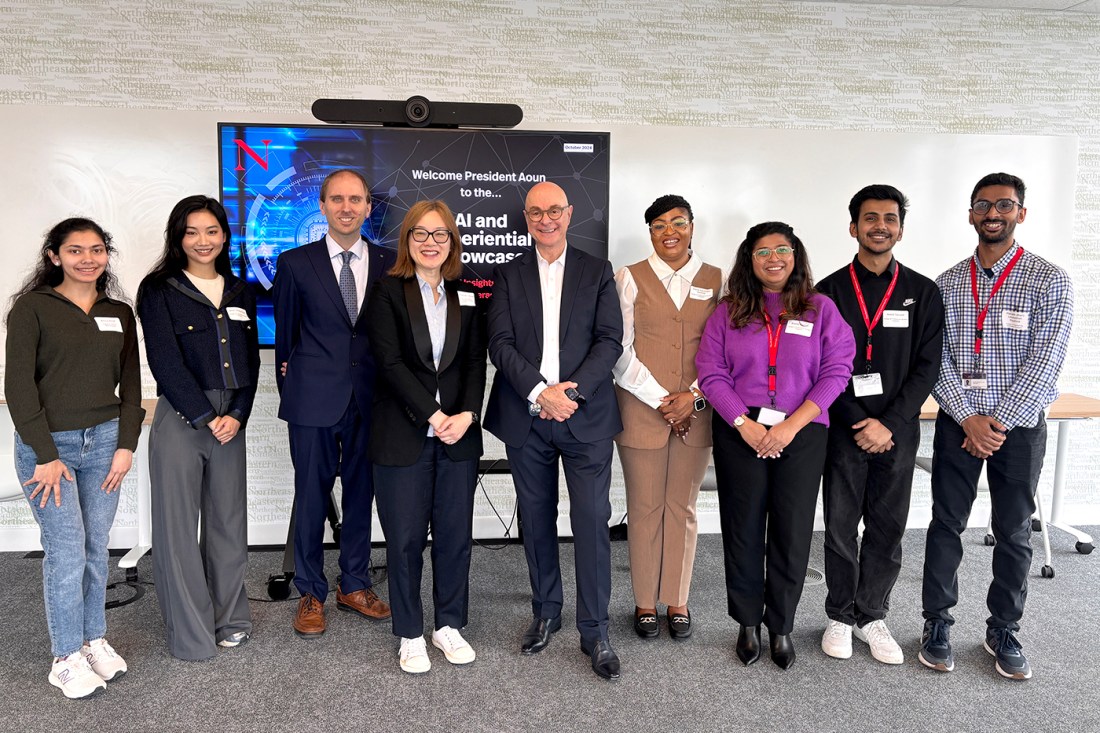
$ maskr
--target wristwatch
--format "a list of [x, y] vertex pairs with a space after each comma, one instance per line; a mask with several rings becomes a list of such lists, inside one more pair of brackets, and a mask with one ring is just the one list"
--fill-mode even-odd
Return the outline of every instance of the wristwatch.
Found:
[[739, 415], [734, 419], [733, 424], [734, 427], [740, 427], [744, 425], [746, 421], [745, 415]]
[[707, 405], [706, 399], [705, 398], [701, 391], [694, 387], [690, 390], [694, 397], [694, 402], [693, 406], [695, 411], [701, 411], [705, 409]]
[[472, 415], [471, 420], [472, 424], [479, 424], [480, 420], [480, 417], [478, 413], [474, 411], [467, 411]]

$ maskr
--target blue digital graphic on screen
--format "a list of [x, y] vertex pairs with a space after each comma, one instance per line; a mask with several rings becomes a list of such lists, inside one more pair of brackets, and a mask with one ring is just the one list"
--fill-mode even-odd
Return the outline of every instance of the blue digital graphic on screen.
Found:
[[463, 241], [463, 278], [488, 296], [493, 269], [531, 247], [522, 210], [527, 189], [542, 180], [553, 181], [564, 188], [574, 209], [568, 236], [570, 245], [605, 258], [608, 251], [609, 133], [417, 129], [332, 126], [289, 126], [220, 123], [219, 134], [221, 196], [233, 234], [231, 255], [236, 270], [257, 288], [260, 344], [271, 345], [275, 339], [270, 293], [281, 251], [322, 239], [328, 227], [319, 207], [320, 184], [328, 173], [347, 167], [361, 172], [371, 185], [372, 211], [363, 228], [364, 239], [393, 249], [407, 208], [421, 199], [442, 199], [455, 211]]

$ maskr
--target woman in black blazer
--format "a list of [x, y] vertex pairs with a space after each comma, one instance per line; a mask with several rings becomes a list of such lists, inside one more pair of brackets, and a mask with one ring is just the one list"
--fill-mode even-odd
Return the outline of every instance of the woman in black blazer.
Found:
[[474, 493], [479, 459], [483, 451], [479, 419], [486, 378], [486, 334], [483, 311], [475, 291], [457, 280], [462, 270], [460, 234], [450, 209], [441, 201], [419, 201], [411, 207], [401, 226], [396, 265], [371, 291], [368, 332], [378, 371], [371, 422], [370, 448], [379, 518], [386, 538], [390, 601], [394, 634], [401, 638], [400, 667], [411, 674], [427, 672], [431, 667], [423, 634], [423, 612], [420, 587], [427, 536], [431, 530], [435, 623], [432, 641], [454, 665], [472, 663], [476, 654], [459, 632], [467, 623], [469, 573]]
[[169, 652], [180, 659], [197, 660], [213, 657], [219, 647], [231, 649], [250, 639], [252, 624], [244, 582], [247, 566], [247, 498], [245, 430], [256, 392], [260, 362], [256, 326], [256, 306], [252, 286], [233, 275], [229, 253], [231, 235], [225, 211], [218, 200], [197, 194], [179, 201], [168, 218], [163, 256], [139, 286], [137, 308], [142, 324], [148, 362], [157, 384], [158, 401], [150, 436], [151, 511], [153, 526], [153, 571]]

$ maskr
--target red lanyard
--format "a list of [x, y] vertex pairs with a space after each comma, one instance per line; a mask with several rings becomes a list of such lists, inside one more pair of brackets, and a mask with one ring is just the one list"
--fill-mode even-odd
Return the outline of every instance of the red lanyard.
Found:
[[977, 283], [977, 267], [974, 257], [970, 262], [970, 273], [971, 287], [975, 308], [979, 309], [977, 314], [976, 323], [974, 353], [975, 357], [980, 356], [984, 325], [992, 299], [1003, 285], [1023, 254], [1023, 248], [1020, 246], [994, 284], [984, 307], [980, 305]]
[[866, 370], [870, 372], [872, 355], [872, 334], [874, 329], [878, 324], [896, 286], [900, 270], [900, 266], [895, 263], [895, 268], [893, 276], [884, 296], [875, 313], [873, 320], [869, 317], [867, 306], [856, 274], [856, 270], [853, 262], [849, 267], [850, 277], [867, 331], [866, 342]]
[[769, 362], [768, 371], [768, 393], [771, 400], [772, 407], [775, 407], [776, 384], [776, 370], [779, 342], [782, 331], [782, 318], [786, 312], [785, 310], [780, 313], [779, 319], [780, 321], [773, 333], [771, 325], [770, 318], [766, 312], [763, 314], [768, 336]]

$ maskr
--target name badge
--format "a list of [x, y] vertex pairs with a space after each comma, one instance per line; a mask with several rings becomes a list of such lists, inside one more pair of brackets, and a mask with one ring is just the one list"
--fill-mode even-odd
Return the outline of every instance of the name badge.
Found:
[[863, 397], [883, 394], [883, 388], [881, 374], [877, 373], [866, 373], [868, 374], [853, 375], [852, 379], [854, 396], [858, 397]]
[[693, 286], [690, 289], [690, 298], [697, 300], [709, 300], [713, 298], [713, 289], [709, 288], [701, 288]]
[[1029, 326], [1029, 313], [1015, 311], [1003, 310], [1001, 316], [1002, 326], [1007, 329], [1022, 331], [1028, 330]]
[[226, 310], [230, 320], [239, 321], [249, 321], [250, 319], [247, 312], [244, 308], [229, 306]]
[[978, 371], [972, 372], [964, 372], [962, 375], [962, 385], [963, 389], [975, 390], [988, 388], [988, 380], [984, 372]]
[[767, 407], [761, 407], [756, 421], [761, 424], [767, 426], [773, 426], [783, 421], [787, 417], [786, 413]]
[[459, 306], [476, 306], [476, 296], [474, 293], [466, 291], [457, 291]]
[[910, 326], [909, 311], [901, 310], [885, 310], [883, 313], [882, 323], [883, 327], [890, 328], [907, 328]]
[[110, 331], [122, 333], [123, 329], [120, 319], [117, 317], [95, 317], [94, 319], [100, 331]]
[[807, 337], [811, 336], [812, 334], [814, 323], [807, 321], [795, 320], [787, 321], [786, 333], [796, 335]]

